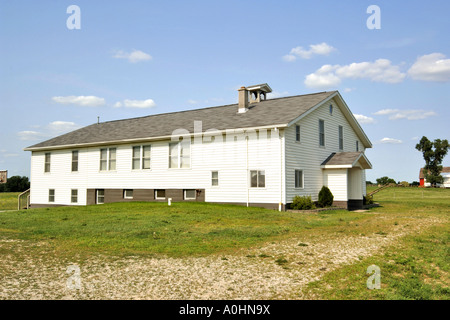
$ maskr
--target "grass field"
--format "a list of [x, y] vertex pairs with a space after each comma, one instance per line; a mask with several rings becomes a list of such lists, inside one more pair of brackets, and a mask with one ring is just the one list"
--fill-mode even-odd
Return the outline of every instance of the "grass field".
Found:
[[280, 213], [273, 210], [201, 203], [175, 203], [169, 207], [164, 203], [115, 203], [98, 206], [66, 207], [27, 210], [0, 215], [0, 234], [11, 236], [24, 240], [50, 240], [64, 251], [72, 251], [107, 252], [117, 254], [164, 254], [174, 256], [189, 256], [193, 254], [208, 254], [231, 251], [240, 248], [247, 247], [273, 240], [285, 238], [311, 228], [344, 224], [350, 221], [363, 218], [363, 214], [344, 211], [333, 211], [333, 213], [311, 214]]
[[[382, 254], [378, 254], [354, 264], [342, 268], [328, 274], [320, 280], [310, 283], [305, 297], [319, 299], [408, 299], [423, 300], [450, 299], [450, 246], [450, 227], [448, 218], [450, 217], [450, 190], [446, 189], [418, 188], [403, 188], [399, 187], [386, 189], [374, 195], [374, 200], [383, 206], [372, 210], [375, 213], [386, 213], [394, 217], [394, 225], [413, 223], [407, 216], [411, 215], [419, 219], [427, 215], [445, 218], [447, 222], [439, 226], [433, 227], [418, 234], [406, 236]], [[365, 281], [368, 277], [366, 270], [371, 264], [380, 267], [381, 279], [381, 290], [368, 290]], [[369, 192], [377, 188], [370, 188]]]
[[0, 193], [0, 211], [5, 210], [17, 210], [17, 198], [20, 193]]
[[[450, 299], [450, 253], [449, 249], [450, 221], [450, 189], [399, 188], [386, 189], [375, 195], [374, 200], [381, 205], [367, 212], [327, 211], [316, 213], [294, 213], [236, 206], [201, 203], [174, 203], [170, 208], [164, 203], [120, 203], [81, 207], [67, 207], [0, 212], [0, 299], [21, 298], [35, 298], [58, 299], [67, 295], [67, 290], [63, 289], [66, 265], [75, 262], [89, 271], [83, 293], [70, 293], [69, 298], [170, 299]], [[372, 264], [381, 269], [381, 290], [370, 290], [366, 288], [367, 268]], [[114, 286], [107, 285], [114, 279]], [[18, 195], [8, 195], [12, 199]]]

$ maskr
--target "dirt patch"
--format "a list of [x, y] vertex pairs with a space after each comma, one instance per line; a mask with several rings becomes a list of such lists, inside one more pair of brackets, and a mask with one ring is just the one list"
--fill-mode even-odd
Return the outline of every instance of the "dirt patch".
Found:
[[[432, 217], [418, 219], [407, 225], [395, 225], [389, 222], [390, 227], [382, 232], [366, 234], [358, 233], [366, 227], [357, 224], [335, 228], [323, 233], [313, 233], [269, 244], [256, 248], [241, 250], [231, 255], [214, 255], [206, 257], [174, 258], [150, 258], [133, 256], [125, 258], [117, 258], [99, 255], [83, 258], [77, 257], [61, 258], [48, 243], [43, 242], [37, 243], [4, 239], [0, 241], [0, 299], [302, 299], [302, 287], [310, 282], [320, 279], [325, 273], [372, 255], [378, 253], [404, 235], [414, 233], [444, 221]], [[347, 227], [345, 235], [341, 230]], [[79, 268], [79, 278], [75, 268]], [[353, 234], [347, 231], [353, 229]]]

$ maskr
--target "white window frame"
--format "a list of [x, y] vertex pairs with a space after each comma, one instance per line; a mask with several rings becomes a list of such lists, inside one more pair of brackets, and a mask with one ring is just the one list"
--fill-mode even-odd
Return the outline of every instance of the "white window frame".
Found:
[[[294, 178], [294, 185], [295, 189], [304, 189], [304, 171], [301, 169], [295, 169]], [[297, 181], [298, 183], [297, 175], [300, 171], [301, 175], [301, 186], [298, 186]]]
[[[195, 200], [197, 199], [196, 190], [194, 189], [185, 189], [184, 192], [184, 200]], [[194, 197], [192, 198], [189, 197], [188, 199], [187, 195], [187, 191], [194, 191]]]
[[[56, 198], [56, 194], [55, 189], [49, 189], [48, 198], [48, 202], [50, 203], [54, 203]], [[51, 201], [51, 196], [54, 199], [52, 200]], [[51, 194], [52, 193], [54, 194]]]
[[[103, 148], [99, 149], [100, 154], [99, 167], [99, 171], [102, 172], [113, 171], [117, 171], [117, 148], [115, 147], [110, 147], [108, 148]], [[106, 149], [106, 159], [102, 159], [102, 151]], [[112, 158], [112, 150], [114, 150], [114, 154], [115, 156], [113, 160]], [[106, 164], [105, 165], [105, 169], [102, 169], [102, 163]], [[114, 168], [112, 168], [112, 163], [114, 163]]]
[[[257, 170], [249, 170], [249, 187], [253, 189], [254, 188], [266, 188], [266, 177], [265, 170], [255, 169]], [[256, 176], [257, 180], [256, 182], [256, 186], [252, 186], [252, 172], [256, 172]], [[260, 180], [261, 172], [264, 172], [264, 185], [262, 186], [260, 186]]]
[[[71, 203], [78, 203], [78, 189], [71, 189]], [[75, 190], [75, 194], [74, 196], [74, 192]], [[75, 198], [75, 202], [74, 200]]]
[[[155, 200], [165, 200], [166, 198], [166, 190], [164, 189], [155, 189]], [[164, 191], [164, 197], [158, 197], [158, 191]]]
[[[105, 189], [96, 189], [96, 204], [103, 204], [105, 203], [104, 199], [105, 201]], [[99, 200], [99, 191], [102, 191], [103, 193], [103, 195], [101, 195], [102, 200], [103, 199], [101, 203]]]
[[[152, 148], [150, 144], [146, 145], [134, 146], [132, 148], [132, 170], [150, 170], [151, 168], [151, 156]], [[145, 149], [148, 148], [149, 150], [149, 156], [144, 158], [145, 154]], [[148, 169], [144, 167], [145, 161], [145, 160], [148, 159], [149, 165]], [[135, 158], [135, 152], [134, 152], [138, 147], [139, 149], [139, 156]], [[137, 168], [135, 166], [135, 161], [138, 160], [139, 164]]]
[[[73, 150], [72, 153], [71, 170], [71, 172], [78, 172], [79, 170], [79, 151], [77, 150]], [[74, 168], [75, 164], [76, 166], [75, 171]], [[75, 160], [75, 156], [74, 158], [75, 154], [76, 155], [76, 159]]]
[[[319, 119], [319, 146], [321, 147], [325, 147], [325, 120], [321, 119]], [[323, 131], [322, 133], [321, 126], [321, 122], [323, 125]], [[323, 138], [323, 145], [322, 142], [322, 136]]]
[[[184, 140], [182, 141], [174, 142], [170, 142], [169, 145], [169, 154], [168, 161], [169, 161], [168, 165], [169, 169], [190, 169], [191, 167], [191, 144], [190, 140], [185, 142]], [[177, 165], [176, 166], [172, 166], [172, 162], [171, 161], [172, 157], [176, 157], [177, 161]], [[176, 151], [176, 155], [172, 155], [172, 147], [174, 146], [177, 145]], [[189, 150], [189, 155], [187, 155], [183, 154], [183, 150], [185, 150], [187, 145]], [[188, 161], [185, 160], [188, 159]], [[188, 166], [183, 166], [186, 165]]]
[[[215, 170], [211, 171], [211, 187], [219, 187], [219, 172], [218, 170]], [[216, 173], [217, 173], [217, 178], [214, 178], [213, 174]], [[217, 182], [217, 183], [215, 186], [214, 183], [215, 179]]]
[[51, 171], [51, 153], [49, 152], [44, 154], [44, 173], [50, 173]]
[[[124, 189], [123, 192], [123, 198], [126, 199], [133, 199], [134, 197], [134, 190], [132, 189]], [[126, 194], [128, 193], [126, 192], [130, 192], [131, 190], [131, 196]]]

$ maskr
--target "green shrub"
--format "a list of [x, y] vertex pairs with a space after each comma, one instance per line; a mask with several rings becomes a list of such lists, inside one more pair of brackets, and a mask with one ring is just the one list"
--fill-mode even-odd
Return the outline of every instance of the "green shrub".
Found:
[[311, 201], [311, 196], [295, 196], [292, 203], [291, 208], [295, 210], [307, 210], [314, 209], [316, 208], [312, 200]]
[[323, 186], [318, 196], [318, 202], [319, 206], [324, 207], [332, 206], [334, 197], [329, 188], [325, 186]]
[[374, 203], [373, 198], [373, 196], [367, 195], [363, 197], [363, 204], [365, 205], [369, 205]]

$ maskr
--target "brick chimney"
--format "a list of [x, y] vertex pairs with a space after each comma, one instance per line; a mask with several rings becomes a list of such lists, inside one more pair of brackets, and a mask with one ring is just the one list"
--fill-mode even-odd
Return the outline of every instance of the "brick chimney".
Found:
[[248, 109], [249, 100], [248, 97], [248, 93], [247, 89], [243, 86], [239, 89], [238, 90], [238, 96], [239, 100], [238, 105], [238, 113], [245, 113]]

